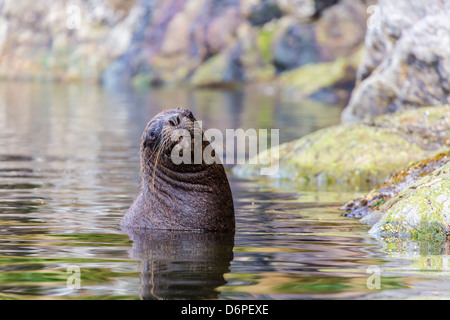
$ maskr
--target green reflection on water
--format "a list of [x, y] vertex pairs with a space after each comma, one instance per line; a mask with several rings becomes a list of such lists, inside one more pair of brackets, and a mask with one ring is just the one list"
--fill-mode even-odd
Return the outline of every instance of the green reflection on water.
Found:
[[[73, 233], [71, 234], [37, 234], [15, 235], [4, 235], [0, 236], [0, 241], [9, 241], [7, 245], [23, 245], [27, 242], [36, 245], [64, 246], [75, 247], [83, 247], [91, 244], [97, 247], [105, 247], [109, 246], [114, 247], [130, 247], [131, 242], [127, 236], [122, 234], [112, 234], [104, 233], [106, 234], [90, 233]], [[29, 223], [23, 225], [30, 225]]]
[[[30, 285], [37, 282], [41, 285], [58, 285], [66, 284], [67, 280], [71, 273], [67, 273], [66, 268], [50, 270], [41, 269], [38, 271], [4, 271], [0, 273], [0, 284], [17, 285]], [[138, 273], [126, 273], [114, 272], [106, 268], [82, 268], [80, 274], [80, 279], [83, 286], [97, 284], [112, 281], [113, 278], [122, 277], [136, 277]]]
[[0, 256], [0, 266], [5, 265], [16, 265], [20, 264], [41, 263], [63, 263], [67, 264], [90, 263], [106, 263], [130, 261], [131, 260], [111, 259], [107, 259], [85, 258], [61, 258], [43, 257], [21, 256]]
[[[261, 274], [227, 274], [227, 280], [231, 282], [238, 281], [239, 285], [234, 285], [224, 286], [219, 289], [225, 292], [250, 292], [256, 294], [333, 294], [347, 292], [374, 292], [367, 285], [368, 275], [361, 273], [350, 277], [334, 276], [322, 274], [293, 274], [271, 273], [263, 273]], [[380, 282], [382, 290], [389, 290], [407, 288], [409, 287], [408, 278], [394, 277], [382, 277]], [[243, 281], [249, 285], [242, 285]]]
[[139, 295], [114, 295], [116, 296], [108, 295], [88, 295], [83, 293], [78, 295], [66, 296], [55, 296], [43, 295], [39, 296], [39, 297], [27, 294], [20, 295], [0, 293], [0, 300], [29, 300], [33, 299], [48, 300], [136, 300], [140, 299]]

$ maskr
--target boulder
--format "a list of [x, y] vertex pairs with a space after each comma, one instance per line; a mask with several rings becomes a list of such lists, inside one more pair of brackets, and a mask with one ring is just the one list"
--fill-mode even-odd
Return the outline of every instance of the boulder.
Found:
[[431, 158], [414, 162], [406, 168], [402, 169], [394, 174], [386, 181], [382, 184], [378, 186], [367, 194], [357, 199], [351, 200], [341, 207], [341, 210], [346, 211], [345, 216], [356, 218], [361, 218], [370, 225], [375, 224], [383, 213], [380, 209], [387, 201], [396, 196], [402, 191], [409, 187], [425, 176], [438, 169], [450, 161], [450, 151], [439, 154]]
[[406, 166], [412, 162], [427, 158], [437, 153], [447, 151], [450, 147], [450, 106], [433, 107], [409, 111], [395, 115], [383, 116], [373, 120], [355, 124], [342, 124], [320, 130], [293, 141], [278, 146], [278, 152], [262, 151], [257, 158], [245, 164], [235, 166], [232, 171], [237, 175], [243, 177], [253, 177], [260, 174], [260, 169], [266, 166], [257, 160], [268, 157], [272, 163], [279, 163], [279, 170], [270, 178], [279, 178], [290, 179], [305, 184], [325, 185], [334, 183], [355, 185], [363, 185], [367, 183], [381, 183], [394, 172]]
[[255, 3], [250, 7], [248, 12], [247, 19], [253, 26], [262, 26], [267, 23], [274, 19], [280, 18], [284, 14], [276, 1], [264, 0]]
[[402, 191], [397, 195], [385, 203], [379, 210], [382, 214], [381, 218], [374, 224], [369, 234], [387, 239], [392, 238], [411, 238], [421, 240], [444, 240], [450, 237], [450, 164], [449, 162], [432, 172]]
[[307, 64], [320, 62], [319, 50], [316, 37], [315, 26], [309, 23], [298, 23], [295, 19], [290, 19], [277, 35], [272, 43], [273, 63], [279, 73], [288, 70]]
[[372, 15], [369, 20], [365, 42], [366, 50], [357, 75], [357, 85], [346, 108], [342, 114], [342, 120], [347, 122], [373, 118], [383, 114], [426, 106], [449, 104], [450, 97], [450, 3], [444, 0], [414, 1], [401, 0], [397, 1], [380, 0], [377, 6], [371, 8]]
[[242, 68], [240, 66], [239, 59], [238, 59], [241, 50], [239, 46], [237, 46], [214, 56], [204, 63], [196, 70], [191, 78], [191, 84], [200, 87], [227, 86], [231, 86], [243, 80]]
[[[361, 51], [360, 50], [346, 57], [339, 57], [332, 61], [310, 64], [285, 72], [279, 75], [278, 80], [283, 92], [287, 94], [294, 91], [300, 96], [313, 98], [319, 95], [322, 96], [317, 100], [326, 101], [332, 103], [336, 103], [340, 101], [348, 101], [349, 92], [348, 88], [352, 88], [354, 83], [354, 77], [358, 65], [360, 61]], [[324, 97], [327, 93], [331, 100]]]

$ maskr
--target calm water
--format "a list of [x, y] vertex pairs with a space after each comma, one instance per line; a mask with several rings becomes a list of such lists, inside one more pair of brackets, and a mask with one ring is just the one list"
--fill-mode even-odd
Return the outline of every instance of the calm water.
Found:
[[[154, 232], [147, 234], [124, 234], [117, 225], [138, 192], [139, 174], [138, 150], [141, 133], [148, 120], [163, 108], [188, 105], [207, 128], [280, 128], [281, 143], [338, 122], [340, 108], [312, 102], [298, 103], [276, 97], [270, 88], [251, 89], [235, 92], [202, 90], [193, 92], [183, 89], [162, 89], [150, 91], [108, 90], [90, 86], [70, 86], [2, 83], [0, 87], [0, 298], [15, 299], [57, 298], [64, 299], [134, 299], [183, 298], [202, 299], [252, 299], [441, 298], [450, 298], [449, 248], [447, 243], [381, 243], [367, 235], [368, 227], [356, 220], [342, 217], [337, 209], [342, 203], [365, 192], [345, 189], [311, 190], [300, 189], [289, 183], [240, 180], [228, 172], [236, 207], [237, 230], [235, 236], [181, 232]], [[80, 269], [81, 289], [67, 287], [68, 267]], [[369, 288], [367, 283], [376, 285], [374, 278], [379, 273], [381, 278], [380, 289]]]

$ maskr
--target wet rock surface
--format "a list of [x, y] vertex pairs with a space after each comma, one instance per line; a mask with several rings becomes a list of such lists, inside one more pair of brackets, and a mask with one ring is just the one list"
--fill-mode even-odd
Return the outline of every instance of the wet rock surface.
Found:
[[441, 241], [450, 238], [450, 163], [448, 162], [403, 190], [388, 201], [374, 213], [378, 217], [371, 222], [375, 222], [369, 233], [377, 237], [389, 240], [391, 238], [399, 239], [404, 238], [411, 238], [421, 240], [436, 240]]
[[[390, 199], [396, 196], [402, 191], [411, 186], [425, 176], [431, 173], [435, 170], [450, 162], [450, 151], [442, 153], [432, 158], [416, 162], [392, 175], [388, 180], [374, 189], [368, 194], [358, 199], [352, 200], [341, 207], [341, 210], [346, 211], [345, 216], [356, 218], [361, 218], [373, 212], [378, 210]], [[372, 219], [365, 219], [370, 224], [374, 223]], [[384, 207], [384, 211], [390, 208]]]
[[[276, 163], [279, 167], [277, 173], [269, 177], [294, 180], [302, 184], [326, 185], [335, 183], [353, 185], [380, 184], [393, 173], [407, 166], [412, 162], [432, 157], [438, 153], [447, 151], [450, 147], [450, 106], [417, 109], [393, 115], [383, 116], [372, 121], [356, 124], [344, 124], [323, 129], [293, 141], [280, 145], [277, 153], [269, 150], [260, 154], [259, 159], [268, 157], [272, 164]], [[260, 169], [267, 165], [260, 164], [248, 164], [236, 166], [232, 171], [236, 174], [243, 177], [252, 177], [260, 174]]]

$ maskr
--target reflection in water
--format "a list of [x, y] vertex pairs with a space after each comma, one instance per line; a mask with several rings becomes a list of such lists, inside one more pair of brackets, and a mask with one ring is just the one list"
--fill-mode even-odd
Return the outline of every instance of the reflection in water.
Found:
[[[63, 86], [54, 84], [2, 83], [0, 87], [0, 298], [66, 298], [137, 299], [142, 298], [273, 299], [383, 297], [450, 296], [449, 253], [447, 243], [431, 246], [421, 243], [414, 250], [409, 246], [397, 244], [382, 245], [367, 235], [368, 228], [359, 221], [342, 217], [338, 207], [350, 199], [356, 198], [361, 194], [339, 188], [322, 190], [303, 190], [290, 182], [248, 181], [229, 176], [235, 204], [237, 228], [234, 239], [212, 234], [154, 232], [147, 234], [124, 234], [118, 226], [122, 217], [139, 191], [139, 141], [146, 122], [162, 109], [183, 106], [191, 108], [198, 119], [202, 119], [205, 128], [231, 129], [250, 128], [280, 129], [280, 143], [339, 122], [340, 108], [309, 101], [289, 101], [264, 88], [246, 88], [238, 91], [194, 90], [183, 88], [163, 88], [156, 90], [137, 90], [130, 88], [103, 89], [95, 86]], [[367, 267], [374, 265], [382, 269], [382, 290], [376, 293], [367, 288]], [[66, 270], [71, 264], [81, 268], [81, 290], [72, 290], [66, 286], [67, 275]]]
[[141, 299], [216, 299], [219, 293], [216, 288], [225, 284], [224, 274], [230, 272], [230, 263], [233, 257], [234, 234], [185, 232], [181, 231], [123, 229], [133, 242], [129, 257], [141, 261]]

